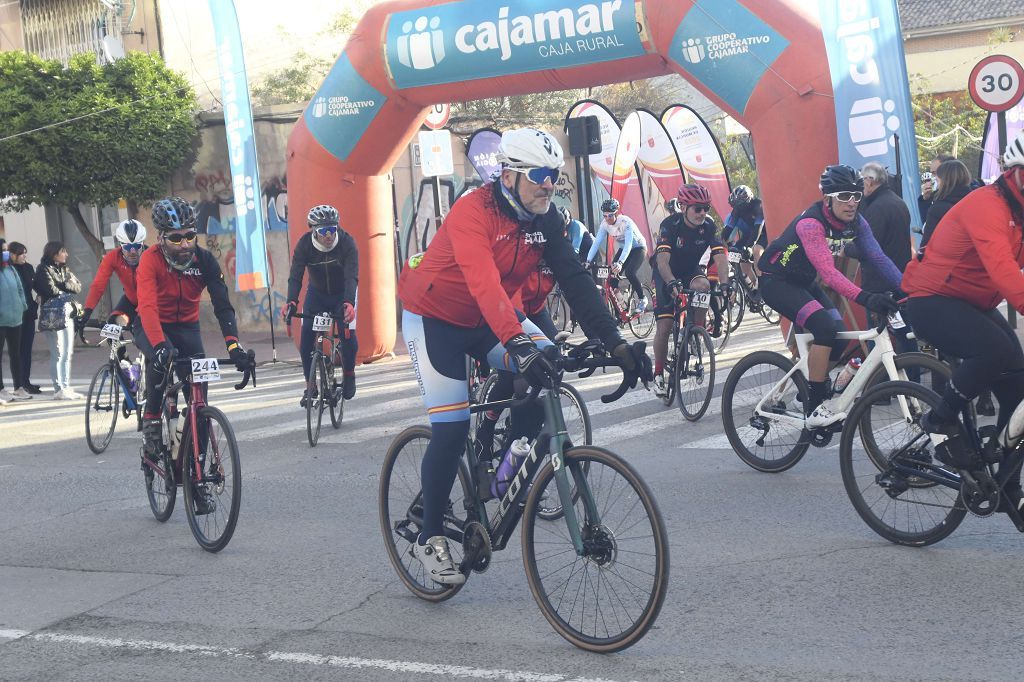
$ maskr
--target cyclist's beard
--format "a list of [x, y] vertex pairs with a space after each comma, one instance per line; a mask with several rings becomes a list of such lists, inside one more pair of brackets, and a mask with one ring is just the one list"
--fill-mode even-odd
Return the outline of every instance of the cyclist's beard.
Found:
[[161, 250], [168, 264], [174, 269], [179, 271], [183, 271], [193, 264], [195, 257], [195, 249], [183, 249], [179, 250], [175, 253], [170, 253], [166, 247], [161, 247]]

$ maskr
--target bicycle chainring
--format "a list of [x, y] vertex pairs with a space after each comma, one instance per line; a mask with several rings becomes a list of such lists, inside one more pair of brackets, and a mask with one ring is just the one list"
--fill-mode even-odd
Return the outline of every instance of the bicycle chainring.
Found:
[[489, 534], [483, 525], [476, 521], [470, 521], [463, 530], [463, 547], [464, 557], [459, 570], [468, 575], [467, 569], [479, 573], [485, 572], [490, 566], [492, 554], [492, 548]]
[[972, 472], [962, 472], [962, 481], [960, 491], [960, 497], [968, 511], [976, 516], [984, 518], [992, 515], [999, 509], [999, 505], [1002, 494], [1000, 489], [987, 470]]

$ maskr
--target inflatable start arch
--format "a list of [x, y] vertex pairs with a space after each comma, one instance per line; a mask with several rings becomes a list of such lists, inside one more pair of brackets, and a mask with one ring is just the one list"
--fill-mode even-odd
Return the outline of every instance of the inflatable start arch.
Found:
[[820, 169], [837, 158], [837, 137], [827, 56], [818, 20], [802, 0], [515, 0], [402, 0], [374, 6], [364, 17], [295, 127], [288, 144], [289, 227], [292, 243], [306, 230], [305, 215], [311, 206], [327, 202], [339, 207], [344, 228], [354, 236], [360, 251], [359, 359], [376, 359], [392, 351], [396, 338], [397, 319], [390, 170], [419, 128], [429, 105], [535, 92], [582, 88], [678, 72], [751, 131], [760, 167], [769, 171], [759, 178], [769, 225], [774, 233], [816, 198], [816, 179]]

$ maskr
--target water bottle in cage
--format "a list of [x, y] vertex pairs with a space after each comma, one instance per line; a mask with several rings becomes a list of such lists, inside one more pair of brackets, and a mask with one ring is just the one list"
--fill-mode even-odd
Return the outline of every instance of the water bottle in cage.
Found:
[[500, 497], [504, 495], [530, 450], [530, 442], [525, 436], [512, 443], [503, 458], [497, 470], [494, 480], [491, 485], [491, 491], [494, 497]]

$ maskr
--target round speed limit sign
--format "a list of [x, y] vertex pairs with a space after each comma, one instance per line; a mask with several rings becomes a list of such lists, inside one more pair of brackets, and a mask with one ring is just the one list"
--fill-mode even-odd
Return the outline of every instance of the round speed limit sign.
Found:
[[1001, 55], [992, 55], [980, 61], [971, 72], [969, 79], [969, 92], [974, 102], [984, 110], [992, 112], [1002, 112], [1012, 108], [1024, 97], [1024, 67], [1012, 57]]

